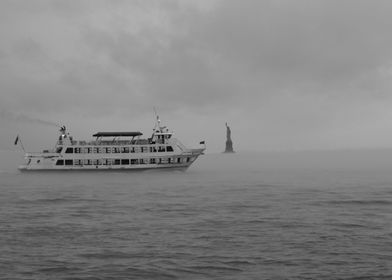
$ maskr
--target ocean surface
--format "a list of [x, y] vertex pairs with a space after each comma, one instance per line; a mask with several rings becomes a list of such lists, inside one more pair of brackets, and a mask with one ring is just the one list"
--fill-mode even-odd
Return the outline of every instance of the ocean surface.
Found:
[[175, 171], [113, 172], [19, 173], [16, 169], [16, 153], [1, 153], [0, 171], [0, 279], [392, 279], [392, 151], [387, 154], [380, 152], [370, 152], [359, 155], [353, 152], [272, 154], [208, 154], [199, 158], [186, 172]]

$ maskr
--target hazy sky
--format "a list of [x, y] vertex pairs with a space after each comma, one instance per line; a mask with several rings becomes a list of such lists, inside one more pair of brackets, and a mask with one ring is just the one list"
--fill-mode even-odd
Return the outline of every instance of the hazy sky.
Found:
[[226, 120], [231, 127], [235, 150], [281, 150], [377, 147], [392, 147], [392, 1], [330, 0], [264, 1], [260, 0], [188, 1], [143, 0], [85, 1], [29, 1], [1, 0], [0, 5], [0, 148], [10, 148], [17, 132], [22, 135], [25, 146], [34, 149], [54, 144], [58, 130], [49, 123], [66, 124], [76, 139], [88, 139], [96, 131], [112, 130], [141, 131], [149, 135], [154, 124], [153, 107], [157, 108], [163, 122], [173, 129], [179, 139], [189, 146], [196, 146], [200, 140], [206, 140], [210, 152], [219, 152], [224, 150]]

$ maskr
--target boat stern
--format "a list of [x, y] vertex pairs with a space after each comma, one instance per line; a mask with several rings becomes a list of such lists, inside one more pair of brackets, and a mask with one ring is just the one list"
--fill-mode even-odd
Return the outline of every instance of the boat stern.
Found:
[[18, 166], [18, 170], [22, 172], [25, 171], [29, 170], [28, 169], [28, 166], [24, 164], [25, 165], [20, 165]]

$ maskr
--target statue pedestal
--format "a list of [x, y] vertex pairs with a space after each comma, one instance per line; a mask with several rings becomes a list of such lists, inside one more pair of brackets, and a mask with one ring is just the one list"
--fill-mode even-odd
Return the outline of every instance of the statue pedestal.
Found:
[[231, 140], [229, 141], [230, 140], [226, 141], [226, 147], [224, 153], [234, 153], [233, 146], [233, 144]]

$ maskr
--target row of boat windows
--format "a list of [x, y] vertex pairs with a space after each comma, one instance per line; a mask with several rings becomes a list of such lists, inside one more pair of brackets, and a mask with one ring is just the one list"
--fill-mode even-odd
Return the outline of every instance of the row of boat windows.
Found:
[[[67, 147], [65, 151], [66, 154], [80, 154], [99, 153], [97, 154], [104, 153], [146, 153], [151, 152], [149, 153], [164, 152], [173, 152], [173, 147], [171, 146], [149, 146], [151, 147], [143, 146], [138, 146], [136, 147], [74, 147]], [[63, 147], [59, 147], [57, 151], [59, 153], [61, 153]]]
[[56, 165], [61, 166], [65, 165], [68, 166], [73, 166], [96, 165], [127, 165], [150, 164], [163, 164], [182, 163], [189, 162], [193, 159], [190, 157], [183, 158], [179, 157], [175, 157], [173, 158], [150, 158], [146, 159], [140, 158], [142, 159], [93, 159], [95, 160], [87, 159], [75, 159], [77, 160], [67, 159], [65, 160], [61, 159], [57, 160]]

